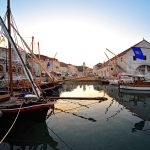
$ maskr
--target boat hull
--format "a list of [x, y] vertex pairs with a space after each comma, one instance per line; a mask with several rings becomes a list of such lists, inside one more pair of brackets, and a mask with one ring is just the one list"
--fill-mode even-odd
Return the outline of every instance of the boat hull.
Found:
[[47, 102], [49, 103], [45, 103], [35, 104], [34, 103], [28, 104], [23, 104], [22, 107], [16, 106], [15, 105], [9, 108], [0, 109], [0, 115], [1, 113], [0, 121], [1, 123], [3, 119], [7, 119], [10, 120], [10, 117], [13, 121], [17, 116], [18, 114], [18, 118], [16, 119], [23, 120], [32, 120], [38, 122], [42, 122], [46, 120], [47, 113], [50, 108], [53, 107], [54, 103], [52, 102]]
[[148, 87], [143, 87], [139, 86], [141, 87], [137, 86], [128, 86], [120, 85], [119, 90], [120, 88], [120, 92], [127, 92], [132, 93], [130, 92], [135, 93], [137, 92], [138, 93], [149, 93], [150, 91], [150, 87], [146, 86]]

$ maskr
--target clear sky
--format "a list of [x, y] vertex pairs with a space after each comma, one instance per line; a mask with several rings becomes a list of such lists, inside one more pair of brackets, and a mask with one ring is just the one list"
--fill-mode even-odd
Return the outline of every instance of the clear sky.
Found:
[[[113, 55], [106, 51], [106, 47], [107, 48], [117, 54], [125, 50], [135, 44], [139, 42], [144, 38], [150, 42], [150, 0], [11, 0], [11, 9], [20, 33], [26, 41], [26, 37], [30, 37], [34, 36], [36, 42], [40, 41], [41, 54], [46, 55], [53, 58], [57, 52], [56, 58], [66, 63], [70, 63], [74, 65], [82, 65], [84, 61], [88, 67], [93, 67], [96, 63], [107, 61], [107, 58], [104, 53], [105, 51], [110, 58]], [[2, 17], [6, 11], [6, 0], [0, 0], [0, 13]]]

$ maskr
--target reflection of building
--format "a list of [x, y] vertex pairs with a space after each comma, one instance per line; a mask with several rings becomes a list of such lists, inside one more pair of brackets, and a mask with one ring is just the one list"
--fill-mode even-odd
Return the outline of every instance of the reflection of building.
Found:
[[108, 86], [102, 86], [104, 90], [109, 96], [113, 98], [119, 103], [125, 107], [133, 113], [135, 114], [143, 120], [150, 121], [150, 103], [149, 98], [150, 100], [150, 93], [149, 95], [143, 94], [138, 94], [120, 93], [119, 92], [118, 88], [114, 86], [106, 85]]
[[73, 82], [69, 81], [67, 83], [66, 81], [64, 85], [63, 83], [63, 86], [61, 90], [62, 91], [71, 91], [75, 89], [75, 87], [76, 89], [78, 85]]
[[95, 90], [100, 91], [102, 90], [102, 85], [100, 84], [94, 84], [93, 86]]

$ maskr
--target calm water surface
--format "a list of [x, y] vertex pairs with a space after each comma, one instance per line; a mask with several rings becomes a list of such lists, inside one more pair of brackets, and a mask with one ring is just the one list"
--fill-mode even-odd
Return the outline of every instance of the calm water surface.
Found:
[[21, 126], [25, 127], [21, 129], [14, 134], [15, 136], [9, 138], [14, 138], [14, 142], [12, 143], [7, 140], [0, 147], [0, 149], [33, 150], [100, 150], [150, 150], [150, 95], [144, 94], [129, 94], [119, 93], [117, 87], [113, 86], [108, 86], [104, 85], [83, 83], [77, 84], [68, 82], [64, 85], [60, 95], [62, 97], [103, 97], [103, 96], [108, 98], [108, 100], [100, 102], [97, 100], [59, 100], [55, 105], [55, 109], [53, 114], [50, 109], [49, 113], [52, 115], [49, 115], [45, 123], [36, 124], [26, 123]]

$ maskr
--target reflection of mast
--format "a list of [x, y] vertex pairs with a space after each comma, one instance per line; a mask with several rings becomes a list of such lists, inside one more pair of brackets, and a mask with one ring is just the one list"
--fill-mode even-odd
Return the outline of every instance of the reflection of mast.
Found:
[[[75, 116], [79, 117], [83, 119], [85, 119], [89, 121], [95, 122], [98, 120], [93, 119], [95, 118], [80, 116], [82, 115], [78, 115], [72, 112], [68, 112], [74, 110], [75, 110], [82, 107], [85, 107], [90, 108], [87, 106], [89, 106], [103, 102], [103, 100], [100, 100], [100, 101], [92, 103], [85, 105], [81, 105], [81, 103], [79, 107], [72, 108], [67, 110], [63, 110], [59, 108], [55, 108], [55, 110], [59, 110], [61, 112], [54, 113], [56, 114], [62, 112], [74, 115]], [[69, 102], [69, 101], [68, 100], [68, 102]]]
[[65, 100], [66, 101], [70, 103], [77, 104], [84, 107], [89, 108], [87, 105], [80, 104], [79, 102], [73, 102]]
[[114, 102], [114, 97], [111, 101], [110, 105], [109, 105], [106, 109], [105, 113], [106, 115], [109, 109], [112, 105]]
[[[10, 96], [14, 95], [13, 94], [13, 87], [12, 80], [13, 82], [12, 71], [12, 51], [10, 42], [8, 40], [8, 44], [9, 58], [9, 76], [10, 80], [9, 84], [10, 92]], [[10, 20], [10, 12], [11, 14], [10, 5], [10, 0], [8, 0], [7, 3], [7, 18], [8, 28], [8, 32], [11, 36], [11, 28], [10, 23], [11, 25]]]
[[82, 116], [83, 115], [78, 115], [78, 114], [66, 111], [61, 109], [55, 108], [56, 109], [61, 111], [62, 112], [66, 113], [71, 114], [80, 118], [94, 122], [95, 122], [97, 121], [93, 118], [89, 117], [90, 118], [86, 117]]

